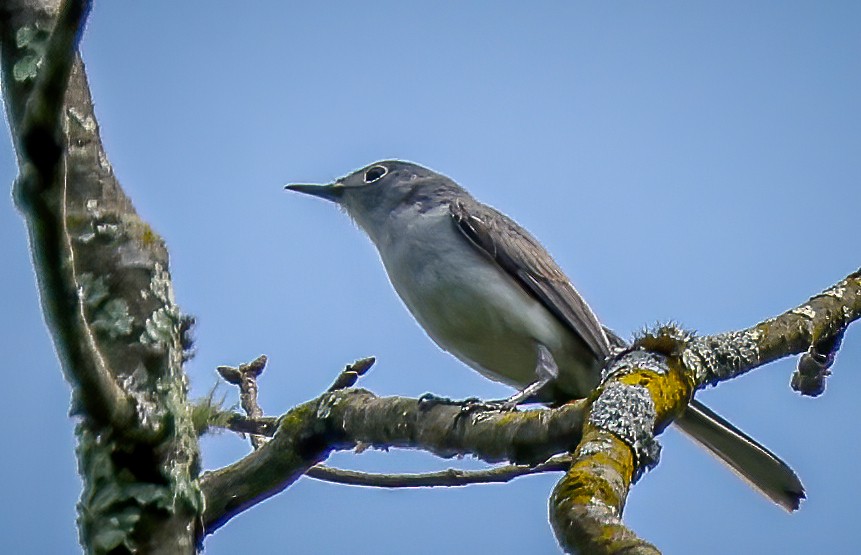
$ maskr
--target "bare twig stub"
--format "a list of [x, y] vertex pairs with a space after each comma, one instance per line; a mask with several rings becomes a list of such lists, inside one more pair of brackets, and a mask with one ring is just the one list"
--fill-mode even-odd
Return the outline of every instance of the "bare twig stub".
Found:
[[[240, 391], [240, 402], [243, 409], [252, 421], [258, 420], [263, 416], [263, 412], [257, 401], [258, 391], [257, 378], [262, 374], [268, 360], [266, 355], [261, 355], [251, 362], [242, 364], [238, 367], [220, 366], [216, 369], [222, 377], [230, 383], [239, 387]], [[265, 435], [250, 434], [250, 441], [254, 449], [261, 447], [268, 440]]]
[[228, 418], [226, 424], [226, 428], [234, 432], [269, 437], [273, 437], [277, 429], [277, 423], [278, 419], [275, 417], [263, 417], [252, 419], [244, 415], [236, 413], [231, 413]]
[[830, 373], [830, 369], [834, 362], [842, 342], [845, 329], [832, 336], [824, 338], [811, 345], [807, 352], [801, 355], [798, 362], [797, 369], [792, 375], [791, 384], [792, 389], [806, 396], [816, 397], [824, 393], [826, 380]]
[[333, 383], [328, 389], [329, 392], [352, 387], [356, 384], [359, 378], [368, 372], [375, 362], [375, 357], [369, 357], [360, 359], [353, 363], [346, 366]]

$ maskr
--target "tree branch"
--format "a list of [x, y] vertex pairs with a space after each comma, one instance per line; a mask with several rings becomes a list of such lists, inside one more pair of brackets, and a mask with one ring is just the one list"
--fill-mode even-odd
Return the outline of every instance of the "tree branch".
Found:
[[568, 451], [579, 441], [583, 415], [583, 402], [575, 402], [553, 410], [542, 409], [519, 412], [480, 412], [464, 415], [459, 405], [423, 403], [416, 399], [397, 397], [380, 398], [365, 390], [347, 389], [328, 392], [313, 400], [293, 408], [281, 417], [278, 431], [271, 441], [241, 460], [225, 468], [204, 474], [200, 480], [206, 507], [203, 517], [204, 534], [212, 533], [233, 516], [286, 488], [310, 468], [320, 462], [333, 450], [352, 449], [359, 443], [381, 448], [398, 447], [423, 449], [442, 457], [470, 454], [488, 462], [511, 461], [522, 464], [539, 464], [558, 453]]
[[227, 419], [223, 427], [231, 431], [239, 433], [270, 437], [274, 436], [277, 429], [277, 418], [273, 417], [263, 417], [252, 419], [242, 414], [230, 412], [226, 415]]
[[414, 474], [390, 474], [370, 473], [334, 468], [319, 464], [308, 469], [306, 475], [312, 478], [327, 482], [361, 486], [385, 488], [446, 487], [461, 486], [484, 483], [506, 483], [518, 477], [540, 473], [564, 471], [570, 466], [571, 457], [567, 455], [558, 455], [536, 466], [524, 465], [505, 465], [492, 468], [473, 471], [450, 469], [440, 471]]
[[169, 545], [176, 552], [194, 552], [194, 523], [201, 500], [196, 485], [198, 450], [183, 371], [182, 317], [174, 301], [166, 248], [159, 237], [138, 216], [115, 177], [102, 145], [83, 66], [75, 51], [89, 3], [83, 1], [9, 0], [0, 7], [0, 42], [3, 94], [20, 167], [13, 194], [27, 225], [43, 310], [65, 373], [73, 392], [72, 412], [82, 418], [77, 430], [79, 469], [85, 484], [79, 509], [80, 537], [88, 552], [131, 551], [147, 554]]
[[621, 522], [621, 515], [631, 484], [647, 469], [657, 463], [660, 448], [651, 437], [664, 429], [686, 406], [696, 389], [730, 379], [776, 359], [802, 352], [812, 346], [823, 345], [831, 360], [846, 327], [861, 316], [861, 272], [854, 272], [837, 284], [798, 307], [746, 330], [698, 338], [671, 325], [647, 332], [637, 339], [632, 347], [611, 360], [605, 370], [603, 383], [590, 398], [589, 415], [583, 430], [583, 438], [574, 453], [574, 462], [566, 475], [555, 487], [550, 503], [551, 522], [560, 543], [567, 552], [658, 554], [657, 548], [638, 537]]
[[[274, 441], [233, 465], [204, 475], [201, 482], [207, 508], [204, 518], [205, 533], [211, 533], [231, 517], [287, 487], [335, 449], [349, 449], [359, 443], [382, 447], [410, 447], [424, 449], [443, 457], [470, 454], [491, 462], [507, 460], [534, 464], [568, 448], [583, 437], [575, 452], [575, 462], [555, 490], [551, 503], [551, 521], [565, 549], [615, 549], [620, 546], [643, 553], [655, 553], [657, 549], [637, 537], [620, 522], [621, 511], [631, 483], [644, 470], [656, 463], [659, 448], [650, 435], [664, 429], [684, 408], [698, 384], [699, 368], [686, 366], [691, 350], [703, 357], [710, 347], [715, 355], [708, 367], [713, 374], [728, 367], [746, 371], [780, 356], [780, 338], [767, 333], [758, 359], [726, 353], [747, 353], [750, 330], [723, 335], [719, 346], [714, 338], [697, 338], [666, 326], [640, 339], [629, 352], [624, 353], [609, 366], [605, 382], [589, 399], [557, 409], [510, 413], [479, 412], [465, 418], [458, 405], [438, 404], [423, 408], [419, 401], [401, 398], [378, 398], [363, 390], [334, 390], [283, 415]], [[856, 274], [811, 300], [839, 299], [829, 311], [817, 305], [818, 317], [808, 319], [811, 327], [807, 337], [823, 338], [858, 318], [858, 278]], [[388, 483], [448, 480], [444, 475], [420, 478], [349, 476], [341, 478]], [[773, 330], [785, 329], [794, 314], [805, 313], [807, 304], [759, 326], [775, 322]], [[803, 341], [792, 335], [783, 344], [782, 357], [803, 351]], [[846, 317], [834, 325], [831, 312], [838, 309]], [[584, 428], [582, 407], [591, 406]]]
[[594, 426], [587, 425], [583, 439], [574, 454], [575, 462], [560, 482], [555, 486], [550, 499], [550, 521], [557, 539], [566, 553], [654, 555], [661, 553], [653, 545], [640, 538], [622, 522], [621, 515], [631, 483], [634, 470], [634, 463], [631, 447], [614, 434]]
[[685, 408], [693, 391], [693, 381], [673, 359], [642, 350], [637, 344], [611, 361], [605, 372], [604, 382], [589, 399], [590, 404], [581, 442], [573, 453], [574, 461], [567, 473], [554, 489], [550, 501], [550, 520], [557, 538], [566, 552], [589, 553], [659, 553], [655, 547], [639, 537], [622, 523], [621, 514], [632, 483], [658, 462], [660, 449], [653, 436], [665, 428], [673, 417]]
[[[744, 330], [694, 338], [689, 342], [681, 356], [686, 367], [693, 371], [698, 389], [737, 377], [755, 368], [784, 357], [802, 353], [817, 345], [830, 344], [829, 352], [839, 347], [839, 341], [828, 341], [840, 337], [849, 324], [861, 317], [861, 268], [836, 284], [796, 307]], [[828, 354], [833, 361], [833, 351]]]
[[[208, 426], [225, 428], [238, 433], [249, 434], [252, 447], [256, 449], [266, 442], [268, 437], [272, 437], [276, 430], [276, 418], [264, 417], [263, 412], [257, 401], [258, 391], [257, 379], [262, 373], [267, 362], [267, 356], [261, 355], [253, 361], [234, 367], [224, 365], [217, 367], [217, 372], [227, 382], [238, 387], [240, 391], [240, 404], [247, 416], [213, 409], [211, 401], [204, 403], [208, 410], [207, 421], [200, 427], [204, 429]], [[331, 392], [354, 386], [358, 379], [369, 371], [375, 361], [375, 357], [367, 357], [347, 365], [327, 390]]]
[[[84, 317], [83, 304], [74, 275], [74, 259], [65, 224], [65, 190], [68, 184], [68, 166], [62, 154], [65, 150], [62, 112], [66, 88], [75, 60], [75, 50], [90, 2], [71, 1], [63, 4], [51, 34], [39, 33], [39, 28], [49, 28], [50, 20], [23, 6], [6, 14], [2, 39], [4, 76], [6, 96], [21, 170], [15, 184], [15, 201], [27, 220], [44, 309], [65, 369], [73, 381], [82, 385], [76, 392], [78, 401], [88, 415], [97, 421], [127, 429], [134, 415], [134, 407], [107, 367], [95, 347], [92, 333]], [[12, 48], [20, 44], [29, 54]], [[36, 60], [33, 56], [44, 50], [44, 55]]]
[[60, 143], [62, 119], [61, 111], [69, 77], [75, 57], [78, 42], [91, 6], [91, 0], [67, 0], [61, 4], [53, 29], [47, 43], [42, 63], [27, 102], [21, 125], [20, 142], [23, 148], [21, 159], [32, 164], [31, 168], [40, 174], [38, 178], [21, 180], [22, 186], [36, 189], [23, 193], [30, 197], [51, 185], [57, 172], [64, 146]]

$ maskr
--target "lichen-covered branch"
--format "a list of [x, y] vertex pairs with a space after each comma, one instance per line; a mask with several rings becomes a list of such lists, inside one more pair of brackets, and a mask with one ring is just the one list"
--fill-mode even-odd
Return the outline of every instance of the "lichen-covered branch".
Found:
[[[19, 160], [30, 162], [25, 170], [25, 178], [19, 181], [22, 191], [20, 196], [25, 202], [32, 199], [36, 193], [50, 186], [60, 164], [63, 147], [61, 140], [61, 108], [83, 24], [91, 7], [91, 0], [68, 0], [61, 5], [52, 31], [47, 41], [40, 67], [35, 75], [32, 89], [27, 100], [20, 128], [22, 132], [17, 138], [22, 152]], [[19, 31], [19, 42], [27, 42], [28, 30]], [[38, 176], [26, 175], [31, 170], [37, 172]]]
[[622, 523], [621, 515], [630, 485], [634, 466], [632, 451], [628, 445], [612, 433], [587, 425], [583, 438], [574, 455], [576, 461], [554, 488], [550, 501], [550, 521], [558, 541], [567, 553], [609, 554], [622, 553], [654, 555], [660, 553], [655, 547], [640, 538]]
[[42, 0], [9, 0], [0, 7], [0, 46], [3, 93], [20, 168], [13, 196], [27, 224], [43, 309], [65, 373], [73, 389], [73, 413], [81, 418], [77, 431], [79, 466], [84, 482], [79, 515], [81, 538], [88, 552], [101, 553], [119, 549], [144, 553], [170, 548], [173, 552], [194, 552], [194, 521], [201, 500], [196, 485], [198, 451], [183, 371], [183, 319], [173, 297], [166, 250], [160, 238], [138, 216], [115, 177], [102, 146], [83, 67], [75, 49], [90, 2], [67, 0], [64, 4]]
[[856, 272], [798, 307], [746, 330], [698, 338], [672, 325], [664, 326], [645, 333], [628, 349], [608, 364], [601, 387], [590, 398], [589, 414], [583, 432], [583, 439], [574, 452], [574, 462], [564, 478], [555, 487], [550, 503], [551, 522], [560, 544], [568, 552], [605, 553], [658, 553], [656, 548], [638, 537], [622, 523], [621, 514], [631, 485], [643, 471], [656, 463], [659, 449], [653, 438], [684, 410], [696, 390], [737, 376], [779, 358], [810, 350], [823, 358], [819, 368], [830, 366], [846, 327], [861, 316], [861, 272]]
[[234, 515], [285, 489], [311, 467], [321, 461], [333, 450], [351, 449], [359, 443], [380, 448], [398, 447], [423, 449], [442, 457], [470, 454], [488, 462], [510, 461], [522, 464], [540, 464], [555, 454], [571, 450], [579, 440], [583, 421], [582, 402], [571, 403], [557, 409], [516, 412], [477, 412], [465, 415], [459, 405], [439, 403], [424, 403], [419, 400], [399, 397], [380, 398], [367, 391], [359, 389], [338, 389], [292, 409], [282, 416], [278, 431], [272, 440], [237, 463], [202, 476], [201, 485], [205, 500], [204, 533], [211, 533]]
[[[223, 419], [223, 425], [214, 427], [221, 427], [240, 434], [249, 434], [268, 437], [273, 437], [277, 429], [277, 419], [274, 417], [263, 417], [256, 419], [251, 419], [244, 415], [238, 413], [217, 411], [214, 416], [210, 414], [209, 418], [219, 419]], [[207, 422], [208, 427], [211, 422]]]
[[[838, 340], [825, 355], [833, 360], [833, 352], [839, 345], [839, 339], [848, 325], [861, 317], [861, 268], [833, 286], [814, 296], [804, 303], [775, 317], [743, 330], [695, 338], [690, 341], [682, 355], [685, 366], [693, 372], [698, 389], [734, 378], [753, 369], [783, 357], [802, 353], [834, 338]], [[814, 391], [820, 393], [824, 385]]]
[[[723, 334], [720, 345], [712, 338], [698, 338], [673, 326], [664, 326], [639, 338], [635, 344], [608, 364], [602, 386], [587, 400], [558, 409], [521, 412], [479, 412], [466, 415], [458, 404], [425, 404], [409, 398], [378, 398], [363, 390], [343, 390], [340, 386], [282, 416], [275, 440], [232, 466], [204, 475], [201, 486], [205, 496], [204, 533], [212, 533], [232, 516], [283, 490], [335, 449], [350, 449], [358, 443], [384, 448], [393, 447], [422, 448], [443, 457], [470, 454], [491, 462], [504, 460], [534, 465], [561, 451], [567, 450], [583, 436], [574, 453], [574, 463], [555, 489], [551, 501], [551, 521], [563, 548], [573, 552], [606, 552], [657, 553], [657, 549], [625, 527], [620, 517], [630, 487], [643, 471], [658, 462], [659, 447], [653, 438], [684, 410], [696, 389], [703, 386], [701, 369], [689, 364], [692, 346], [701, 358], [710, 353], [714, 361], [708, 368], [753, 366], [805, 350], [804, 339], [818, 344], [841, 331], [858, 316], [858, 277], [855, 273], [833, 289], [813, 299], [836, 298], [847, 304], [830, 307], [845, 316], [836, 321], [824, 307], [815, 307], [822, 319], [810, 319], [811, 329], [792, 327], [803, 339], [792, 336], [785, 320], [798, 312], [808, 312], [802, 307], [770, 321], [791, 336], [784, 342], [764, 331], [760, 358], [749, 357], [748, 333]], [[377, 479], [377, 483], [403, 483], [403, 477]], [[367, 476], [340, 476], [345, 481], [369, 480]], [[436, 476], [429, 478], [444, 483], [449, 477]], [[582, 408], [588, 407], [588, 419], [582, 420]], [[348, 386], [356, 379], [351, 373]]]
[[566, 552], [605, 553], [659, 553], [655, 547], [641, 539], [623, 524], [621, 515], [631, 485], [647, 469], [657, 464], [660, 449], [653, 436], [668, 425], [672, 418], [684, 409], [693, 391], [693, 380], [677, 360], [662, 353], [643, 350], [642, 340], [610, 363], [605, 372], [605, 381], [593, 396], [581, 443], [574, 452], [574, 462], [565, 476], [555, 487], [550, 502], [550, 520], [558, 540]]
[[4, 13], [7, 23], [2, 26], [3, 81], [9, 118], [17, 147], [20, 173], [15, 185], [15, 200], [28, 224], [44, 310], [66, 371], [72, 379], [82, 385], [77, 394], [78, 402], [93, 419], [127, 428], [133, 416], [133, 406], [96, 350], [92, 333], [84, 319], [82, 299], [78, 296], [78, 285], [73, 275], [75, 270], [64, 218], [67, 162], [61, 157], [65, 149], [63, 102], [66, 86], [75, 57], [76, 38], [87, 8], [85, 2], [66, 2], [60, 13], [54, 32], [48, 33], [51, 23], [49, 14], [23, 8]]

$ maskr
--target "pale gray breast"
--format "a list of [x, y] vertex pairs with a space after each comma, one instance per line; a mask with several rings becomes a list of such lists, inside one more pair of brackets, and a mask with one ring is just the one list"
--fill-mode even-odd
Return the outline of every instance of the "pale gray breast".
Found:
[[381, 249], [381, 256], [393, 286], [413, 316], [437, 344], [489, 378], [520, 387], [535, 380], [536, 341], [547, 346], [566, 375], [562, 376], [569, 394], [583, 395], [591, 388], [595, 378], [590, 370], [584, 374], [583, 362], [591, 357], [576, 350], [580, 343], [570, 330], [487, 256], [470, 244], [456, 229], [446, 205], [417, 217], [406, 209], [389, 222], [390, 233]]

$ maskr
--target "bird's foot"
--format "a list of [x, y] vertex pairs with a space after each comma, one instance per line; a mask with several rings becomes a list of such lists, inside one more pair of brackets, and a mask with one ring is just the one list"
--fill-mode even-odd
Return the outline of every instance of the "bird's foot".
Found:
[[511, 399], [499, 400], [491, 400], [487, 401], [474, 397], [461, 400], [454, 400], [447, 397], [443, 397], [428, 393], [420, 396], [418, 400], [420, 408], [427, 409], [437, 405], [459, 406], [461, 410], [457, 418], [460, 418], [481, 412], [506, 412], [516, 410], [517, 402]]
[[506, 412], [515, 411], [518, 404], [510, 399], [498, 400], [489, 400], [487, 401], [476, 398], [470, 398], [461, 402], [461, 411], [460, 416], [467, 416], [473, 413], [480, 412]]
[[465, 400], [454, 400], [450, 398], [440, 396], [430, 393], [425, 393], [418, 398], [418, 403], [420, 408], [427, 409], [439, 405], [454, 406], [458, 406], [479, 400], [476, 398], [469, 398]]

